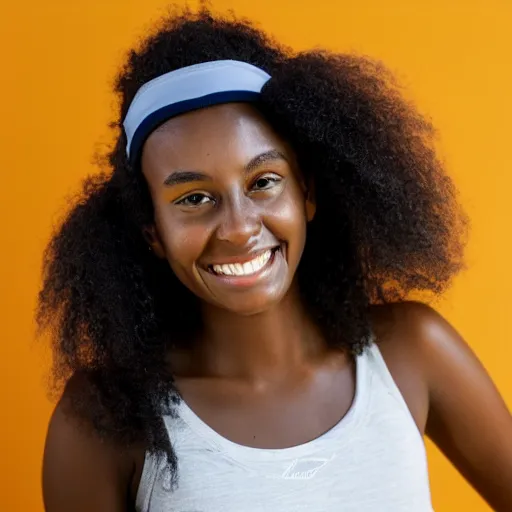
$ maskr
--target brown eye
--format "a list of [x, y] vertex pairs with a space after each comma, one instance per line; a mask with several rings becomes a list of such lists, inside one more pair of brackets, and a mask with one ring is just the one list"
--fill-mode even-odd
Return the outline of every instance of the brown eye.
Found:
[[266, 190], [272, 187], [281, 181], [281, 178], [276, 175], [264, 175], [256, 179], [253, 185], [253, 189], [257, 191], [260, 190]]
[[198, 207], [211, 201], [212, 201], [212, 198], [204, 194], [200, 193], [193, 193], [177, 201], [176, 204], [192, 207]]

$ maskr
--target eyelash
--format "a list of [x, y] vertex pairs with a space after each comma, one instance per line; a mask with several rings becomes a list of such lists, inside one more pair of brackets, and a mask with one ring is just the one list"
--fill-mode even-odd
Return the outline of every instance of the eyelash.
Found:
[[[193, 208], [197, 208], [207, 203], [202, 200], [206, 198], [214, 202], [216, 202], [214, 198], [208, 194], [199, 192], [195, 192], [184, 197], [176, 201], [175, 204], [180, 205], [187, 206]], [[255, 186], [258, 181], [262, 180], [266, 180], [270, 183], [274, 185], [282, 181], [281, 177], [274, 174], [265, 174], [261, 175], [254, 180], [252, 188]], [[188, 202], [193, 196], [198, 196], [202, 197], [201, 202], [189, 204]], [[265, 191], [272, 187], [267, 186], [255, 189], [256, 192]]]
[[[210, 196], [206, 194], [198, 192], [196, 192], [183, 197], [183, 198], [176, 201], [175, 204], [180, 205], [181, 205], [193, 208], [197, 208], [205, 204], [202, 200], [205, 198], [209, 199], [214, 201], [214, 199]], [[195, 203], [189, 203], [189, 200], [196, 196], [198, 196], [202, 198], [200, 202], [193, 204]]]
[[[254, 187], [258, 181], [262, 180], [266, 180], [274, 185], [278, 183], [282, 180], [282, 178], [274, 174], [265, 174], [260, 176], [254, 180], [253, 185]], [[268, 187], [264, 187], [266, 188], [261, 188], [257, 190], [267, 190]]]

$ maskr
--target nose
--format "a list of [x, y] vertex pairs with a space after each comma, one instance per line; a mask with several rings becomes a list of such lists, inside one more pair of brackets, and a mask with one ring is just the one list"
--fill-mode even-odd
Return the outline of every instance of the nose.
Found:
[[217, 230], [217, 238], [222, 241], [228, 242], [237, 246], [246, 246], [256, 241], [255, 239], [260, 232], [261, 228], [261, 219], [255, 207], [249, 199], [242, 195], [242, 197], [233, 198], [225, 203], [222, 212], [219, 224]]

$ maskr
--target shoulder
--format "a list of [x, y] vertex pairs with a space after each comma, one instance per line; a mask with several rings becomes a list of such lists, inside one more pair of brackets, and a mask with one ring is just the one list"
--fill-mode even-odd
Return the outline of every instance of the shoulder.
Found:
[[422, 377], [431, 394], [436, 391], [436, 382], [446, 379], [446, 371], [451, 372], [456, 370], [465, 371], [481, 366], [473, 351], [459, 333], [442, 315], [426, 304], [415, 302], [403, 302], [371, 308], [371, 319], [377, 343], [387, 362], [393, 365], [406, 362]]
[[382, 305], [371, 306], [370, 313], [374, 328], [381, 334], [391, 334], [391, 330], [395, 333], [398, 329], [403, 334], [408, 333], [416, 335], [426, 335], [432, 328], [447, 327], [449, 324], [439, 313], [430, 306], [421, 302], [409, 301], [400, 302]]
[[419, 426], [495, 510], [512, 510], [512, 416], [505, 402], [485, 368], [462, 337], [442, 316], [423, 304], [404, 303], [376, 308], [371, 312], [378, 345], [395, 380]]
[[382, 351], [395, 357], [400, 352], [405, 357], [411, 358], [410, 362], [416, 365], [416, 370], [427, 371], [430, 363], [435, 362], [436, 357], [440, 356], [442, 351], [455, 348], [464, 349], [468, 347], [455, 329], [442, 315], [426, 304], [411, 301], [372, 307], [370, 313], [372, 325], [377, 342]]
[[46, 439], [43, 460], [43, 494], [46, 510], [57, 512], [67, 510], [119, 511], [128, 509], [127, 496], [129, 496], [133, 477], [137, 470], [138, 449], [118, 446], [98, 434], [91, 422], [78, 416], [73, 406], [80, 388], [86, 384], [84, 377], [74, 376], [70, 380], [50, 419]]
[[370, 313], [372, 325], [376, 341], [391, 374], [402, 394], [421, 432], [425, 431], [429, 411], [433, 380], [440, 360], [446, 357], [446, 353], [464, 349], [465, 344], [448, 321], [432, 308], [424, 303], [410, 301], [371, 307]]

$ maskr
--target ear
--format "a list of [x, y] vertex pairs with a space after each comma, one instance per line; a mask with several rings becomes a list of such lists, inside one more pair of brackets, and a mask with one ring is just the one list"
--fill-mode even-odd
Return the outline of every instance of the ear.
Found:
[[149, 245], [151, 250], [155, 253], [156, 256], [164, 260], [166, 257], [164, 246], [158, 233], [156, 226], [153, 224], [143, 228], [143, 235], [146, 241]]
[[315, 215], [316, 211], [316, 203], [315, 188], [314, 183], [312, 178], [309, 178], [307, 184], [305, 188], [305, 206], [307, 221], [310, 222], [312, 221]]

